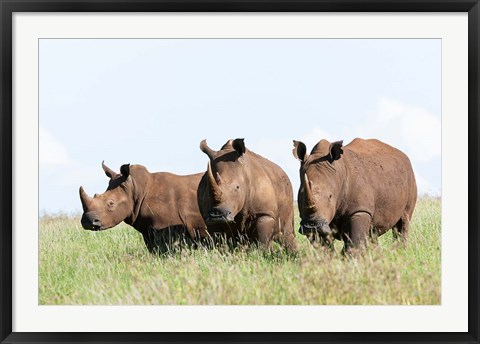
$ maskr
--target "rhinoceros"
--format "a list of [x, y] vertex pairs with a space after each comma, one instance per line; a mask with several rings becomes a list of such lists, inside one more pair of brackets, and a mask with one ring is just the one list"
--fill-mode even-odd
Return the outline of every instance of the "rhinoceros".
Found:
[[401, 151], [376, 139], [363, 139], [357, 138], [344, 147], [342, 141], [330, 142], [323, 139], [315, 145], [309, 156], [304, 142], [294, 141], [293, 155], [300, 161], [300, 188], [298, 194], [298, 204], [301, 220], [300, 233], [306, 235], [313, 242], [318, 239], [324, 245], [331, 246], [333, 239], [344, 240], [344, 252], [363, 247], [369, 238], [373, 240], [393, 227], [395, 236], [406, 240], [417, 197], [417, 190], [415, 178], [409, 158]]
[[230, 140], [218, 151], [211, 150], [204, 139], [200, 144], [200, 148], [209, 158], [206, 172], [202, 178], [197, 192], [200, 211], [206, 223], [210, 233], [221, 232], [234, 244], [245, 240], [248, 244], [255, 243], [270, 249], [272, 240], [279, 242], [290, 252], [295, 252], [296, 246], [293, 218], [293, 192], [290, 180], [284, 171], [277, 165], [246, 148], [243, 139]]
[[164, 172], [150, 173], [144, 166], [126, 164], [121, 166], [120, 173], [116, 173], [102, 162], [102, 167], [105, 173], [110, 179], [107, 190], [102, 194], [89, 197], [81, 186], [79, 190], [84, 213], [81, 218], [81, 223], [84, 229], [96, 231], [108, 229], [115, 226], [123, 221], [133, 227], [141, 233], [150, 252], [158, 251], [163, 253], [171, 249], [185, 239], [191, 245], [208, 235], [205, 223], [199, 211], [196, 194], [199, 182], [204, 173], [182, 176]]

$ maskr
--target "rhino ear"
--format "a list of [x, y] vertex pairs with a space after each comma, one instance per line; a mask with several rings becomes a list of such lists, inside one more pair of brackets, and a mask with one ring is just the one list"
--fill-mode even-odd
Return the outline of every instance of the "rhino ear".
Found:
[[120, 173], [126, 178], [130, 175], [130, 164], [125, 164], [123, 165], [122, 165], [120, 169]]
[[104, 161], [102, 161], [102, 168], [104, 171], [107, 177], [109, 177], [111, 179], [118, 175], [117, 174], [117, 173], [104, 164]]
[[299, 141], [293, 140], [294, 147], [292, 151], [294, 157], [302, 162], [305, 162], [307, 155], [306, 150], [307, 152], [306, 146], [303, 142]]
[[200, 146], [200, 150], [206, 154], [209, 158], [213, 160], [215, 152], [207, 145], [206, 139], [205, 139], [201, 141]]
[[238, 138], [234, 140], [233, 139], [232, 146], [240, 155], [242, 155], [244, 154], [246, 150], [244, 142], [244, 138]]
[[233, 141], [234, 140], [230, 139], [221, 147], [221, 151], [222, 150], [229, 148], [231, 146], [232, 146]]
[[331, 163], [336, 160], [340, 159], [341, 155], [342, 153], [343, 155], [343, 148], [342, 150], [343, 144], [343, 140], [341, 141], [337, 141], [330, 144], [329, 152], [330, 150], [328, 161]]

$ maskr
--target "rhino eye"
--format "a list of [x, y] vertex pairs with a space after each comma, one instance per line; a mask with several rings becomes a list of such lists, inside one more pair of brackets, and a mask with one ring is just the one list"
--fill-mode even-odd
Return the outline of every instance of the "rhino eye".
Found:
[[236, 189], [239, 189], [241, 187], [238, 185], [237, 184]]
[[114, 201], [112, 200], [108, 200], [107, 202], [107, 206], [110, 208], [114, 206]]

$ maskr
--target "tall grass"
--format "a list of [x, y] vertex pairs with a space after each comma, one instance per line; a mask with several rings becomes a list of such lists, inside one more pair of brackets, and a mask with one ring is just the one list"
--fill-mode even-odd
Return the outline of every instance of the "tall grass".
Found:
[[441, 263], [440, 259], [441, 225], [440, 199], [423, 197], [419, 200], [412, 221], [409, 240], [406, 246], [394, 240], [390, 231], [379, 239], [378, 244], [370, 246], [363, 254], [352, 258], [345, 258], [339, 253], [341, 245], [337, 244], [333, 254], [314, 247], [301, 235], [297, 235], [299, 251], [297, 256], [288, 255], [278, 246], [270, 253], [254, 248], [231, 251], [220, 248], [211, 250], [201, 249], [196, 250], [186, 249], [171, 255], [161, 256], [153, 255], [148, 252], [141, 236], [135, 229], [124, 224], [103, 232], [93, 232], [82, 230], [78, 217], [44, 216], [40, 219], [39, 304], [229, 304], [274, 304], [330, 304], [439, 304], [441, 293]]

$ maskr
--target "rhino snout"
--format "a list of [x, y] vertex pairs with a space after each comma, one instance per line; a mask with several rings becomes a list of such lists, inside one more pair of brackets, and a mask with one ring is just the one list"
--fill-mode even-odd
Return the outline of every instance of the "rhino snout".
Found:
[[307, 221], [301, 221], [300, 225], [299, 233], [305, 235], [314, 233], [318, 234], [322, 236], [330, 236], [332, 233], [331, 229], [329, 225], [326, 221], [322, 220], [311, 220]]
[[81, 224], [84, 229], [93, 230], [100, 230], [102, 225], [101, 221], [98, 215], [94, 213], [84, 213], [82, 216], [81, 220]]
[[234, 217], [231, 210], [230, 209], [222, 208], [213, 208], [208, 212], [206, 220], [207, 224], [209, 223], [224, 222], [234, 222]]

